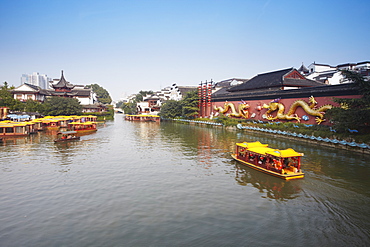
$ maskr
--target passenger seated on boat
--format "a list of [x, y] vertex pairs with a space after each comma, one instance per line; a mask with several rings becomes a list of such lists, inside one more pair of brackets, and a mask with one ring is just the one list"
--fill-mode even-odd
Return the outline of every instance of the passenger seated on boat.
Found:
[[297, 173], [299, 171], [294, 165], [288, 164], [289, 165], [285, 168], [284, 169], [289, 172]]
[[275, 159], [273, 160], [274, 164], [274, 168], [278, 170], [281, 170], [283, 168], [282, 165], [281, 161], [277, 159]]
[[240, 156], [244, 157], [246, 153], [246, 150], [244, 149], [240, 149], [239, 152], [239, 156]]
[[266, 163], [266, 158], [264, 157], [259, 157], [258, 164], [262, 166], [263, 165]]

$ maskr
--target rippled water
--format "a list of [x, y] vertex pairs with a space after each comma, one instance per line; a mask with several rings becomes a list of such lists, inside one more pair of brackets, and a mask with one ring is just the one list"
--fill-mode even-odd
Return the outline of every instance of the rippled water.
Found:
[[[341, 150], [337, 150], [284, 139], [265, 134], [251, 134], [247, 132], [229, 131], [215, 127], [203, 127], [169, 122], [157, 123], [125, 122], [121, 115], [117, 115], [115, 121], [101, 125], [96, 133], [83, 136], [79, 142], [53, 144], [54, 132], [41, 133], [27, 138], [11, 139], [0, 145], [0, 246], [370, 246], [370, 228], [369, 157]], [[273, 147], [282, 148], [291, 147], [305, 154], [302, 167], [307, 176], [302, 180], [286, 181], [266, 175], [240, 165], [231, 159], [229, 154], [235, 141], [256, 141], [268, 143]]]

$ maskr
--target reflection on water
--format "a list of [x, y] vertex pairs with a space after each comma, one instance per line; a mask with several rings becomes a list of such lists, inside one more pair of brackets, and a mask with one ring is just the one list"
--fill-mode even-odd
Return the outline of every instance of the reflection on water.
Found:
[[236, 173], [235, 179], [239, 185], [246, 186], [249, 184], [256, 188], [262, 194], [261, 197], [266, 198], [278, 200], [285, 201], [289, 199], [294, 199], [298, 197], [301, 190], [301, 180], [287, 181], [283, 180], [279, 178], [271, 177], [266, 174], [254, 170], [249, 168], [242, 165], [236, 164]]
[[[206, 127], [168, 122], [156, 123], [127, 122], [119, 114], [114, 121], [98, 126], [98, 132], [81, 136], [81, 140], [76, 142], [54, 143], [56, 132], [41, 132], [28, 137], [5, 140], [0, 146], [0, 242], [2, 246], [250, 246], [364, 246], [369, 242], [370, 214], [367, 208], [370, 202], [368, 176], [370, 172], [368, 162], [360, 155], [317, 146], [262, 133], [250, 133], [246, 131], [232, 131], [210, 126]], [[302, 160], [302, 166], [306, 176], [302, 180], [287, 181], [253, 170], [234, 161], [230, 155], [235, 143], [257, 140], [283, 150], [290, 147], [305, 154]]]

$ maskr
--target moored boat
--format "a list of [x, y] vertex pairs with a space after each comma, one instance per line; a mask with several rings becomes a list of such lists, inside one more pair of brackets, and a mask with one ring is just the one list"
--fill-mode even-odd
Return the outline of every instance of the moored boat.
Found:
[[75, 135], [78, 133], [75, 131], [62, 131], [57, 133], [58, 134], [58, 138], [53, 141], [56, 142], [64, 142], [80, 140], [80, 137]]
[[233, 158], [238, 161], [245, 165], [254, 169], [265, 173], [271, 175], [287, 180], [302, 178], [304, 177], [304, 173], [301, 170], [301, 157], [305, 154], [299, 153], [294, 150], [290, 148], [283, 150], [276, 149], [268, 147], [268, 144], [263, 144], [257, 141], [255, 142], [250, 142], [236, 143], [235, 151], [232, 155]]
[[89, 122], [74, 122], [68, 123], [68, 128], [74, 131], [78, 131], [76, 132], [81, 133], [92, 132], [97, 131], [97, 124], [96, 122], [92, 122], [88, 121]]
[[126, 115], [125, 118], [126, 120], [133, 121], [151, 122], [160, 122], [160, 116], [156, 115], [152, 115], [141, 114], [137, 115]]
[[3, 121], [1, 122], [0, 123], [0, 136], [3, 137], [9, 137], [26, 136], [30, 134], [30, 130], [32, 126], [24, 122], [23, 122]]

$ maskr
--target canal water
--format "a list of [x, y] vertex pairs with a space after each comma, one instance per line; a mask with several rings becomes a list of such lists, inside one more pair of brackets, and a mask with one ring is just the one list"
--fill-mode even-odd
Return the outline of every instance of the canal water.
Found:
[[[169, 122], [153, 123], [127, 122], [122, 115], [116, 115], [114, 121], [99, 125], [98, 132], [83, 136], [80, 141], [54, 144], [55, 132], [42, 132], [26, 138], [10, 139], [0, 145], [0, 246], [201, 246], [370, 246], [370, 179], [369, 156], [285, 139], [263, 133], [252, 133], [226, 130], [218, 127], [206, 127]], [[230, 152], [235, 142], [257, 140], [280, 149], [291, 147], [305, 154], [302, 161], [302, 167], [306, 175], [303, 180], [286, 181], [247, 168], [231, 159]]]

